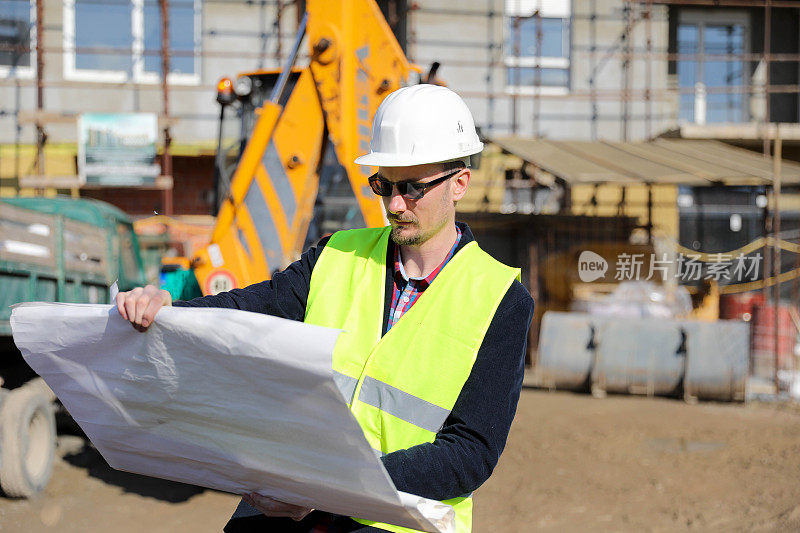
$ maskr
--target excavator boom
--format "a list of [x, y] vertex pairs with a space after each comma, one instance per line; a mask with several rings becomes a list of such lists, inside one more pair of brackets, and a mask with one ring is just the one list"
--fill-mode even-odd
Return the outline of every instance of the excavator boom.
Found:
[[[357, 156], [368, 152], [371, 121], [383, 98], [392, 91], [406, 84], [410, 72], [417, 69], [409, 63], [374, 0], [308, 0], [294, 49], [285, 68], [276, 72], [249, 73], [250, 83], [260, 88], [261, 95], [271, 86], [270, 96], [254, 110], [254, 124], [229, 181], [223, 176], [225, 194], [209, 245], [194, 254], [191, 263], [202, 294], [212, 294], [264, 280], [299, 257], [305, 247], [327, 233], [351, 227], [385, 225], [385, 217], [380, 200], [370, 190], [367, 178], [376, 169], [352, 163]], [[295, 69], [294, 64], [304, 33], [310, 60], [307, 67]]]

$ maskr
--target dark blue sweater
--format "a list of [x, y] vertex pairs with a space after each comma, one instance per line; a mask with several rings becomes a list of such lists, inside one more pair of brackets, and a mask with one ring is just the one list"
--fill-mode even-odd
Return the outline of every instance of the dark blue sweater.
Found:
[[[435, 500], [443, 500], [471, 493], [487, 480], [496, 465], [505, 445], [510, 426], [514, 417], [522, 383], [528, 329], [532, 319], [534, 303], [529, 293], [518, 281], [514, 281], [503, 298], [487, 331], [470, 374], [449, 416], [433, 442], [418, 445], [382, 456], [382, 460], [397, 489]], [[328, 240], [324, 238], [319, 244], [303, 253], [301, 259], [274, 275], [272, 279], [240, 289], [186, 301], [175, 301], [174, 306], [232, 308], [268, 314], [299, 321], [304, 319], [313, 267]], [[383, 328], [385, 334], [387, 326], [393, 282], [391, 269], [387, 267]], [[458, 223], [463, 232], [456, 253], [474, 238], [467, 225]], [[390, 239], [386, 265], [392, 265], [394, 246]]]

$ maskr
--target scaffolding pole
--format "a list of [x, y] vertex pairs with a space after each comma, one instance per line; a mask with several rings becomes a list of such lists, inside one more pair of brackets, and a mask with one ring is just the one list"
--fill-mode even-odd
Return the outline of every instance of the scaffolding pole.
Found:
[[521, 18], [518, 13], [520, 8], [519, 5], [520, 1], [517, 0], [517, 7], [518, 11], [513, 21], [514, 35], [513, 37], [514, 41], [513, 49], [515, 61], [515, 67], [513, 68], [514, 78], [514, 91], [511, 96], [511, 130], [512, 134], [516, 135], [518, 126], [517, 121], [518, 110], [517, 105], [517, 93], [520, 87], [520, 75], [521, 69], [520, 65], [521, 45], [521, 33], [520, 28]]
[[774, 305], [774, 380], [776, 392], [780, 392], [779, 383], [780, 343], [780, 293], [781, 285], [779, 278], [781, 271], [781, 257], [780, 238], [781, 220], [780, 207], [781, 185], [782, 141], [780, 129], [780, 124], [775, 124], [773, 163], [773, 190], [774, 200], [773, 215], [774, 219], [773, 226], [773, 234], [774, 238], [773, 245], [773, 276], [776, 281], [773, 291]]
[[[41, 113], [44, 107], [44, 82], [43, 78], [44, 66], [43, 39], [43, 0], [36, 0], [36, 107], [37, 113]], [[35, 124], [36, 132], [37, 150], [35, 164], [35, 174], [40, 176], [45, 174], [44, 163], [44, 145], [46, 141], [46, 135], [43, 124], [41, 120], [37, 120]]]
[[652, 100], [651, 96], [652, 78], [652, 0], [647, 0], [646, 9], [644, 15], [645, 20], [646, 46], [646, 69], [645, 78], [646, 82], [645, 93], [645, 114], [646, 118], [645, 125], [645, 136], [649, 141], [652, 137]]
[[630, 2], [626, 1], [624, 5], [624, 9], [626, 21], [623, 36], [622, 84], [622, 97], [621, 101], [622, 107], [621, 139], [624, 141], [629, 141], [630, 100], [631, 82], [631, 66], [632, 56], [631, 41], [633, 21], [633, 9]]
[[[763, 58], [765, 69], [765, 89], [769, 89], [771, 85], [770, 66], [771, 36], [771, 11], [770, 0], [766, 0], [764, 15], [765, 23], [763, 53]], [[771, 114], [770, 94], [768, 90], [765, 90], [765, 95], [763, 125], [764, 129], [763, 138], [763, 153], [766, 158], [769, 155], [770, 141], [767, 131], [771, 120], [770, 114]]]
[[[162, 174], [172, 180], [173, 176], [172, 161], [172, 156], [170, 152], [171, 139], [169, 105], [169, 93], [168, 78], [170, 70], [169, 29], [169, 0], [159, 0], [161, 11], [161, 49], [162, 71], [161, 81], [162, 97], [162, 113], [164, 120], [164, 145], [162, 157]], [[173, 215], [173, 195], [172, 184], [162, 189], [162, 204], [163, 214], [169, 216]]]
[[543, 35], [542, 20], [540, 10], [536, 9], [534, 13], [534, 19], [536, 42], [535, 62], [536, 66], [534, 72], [533, 103], [533, 116], [532, 133], [534, 138], [540, 138], [540, 103], [541, 81], [542, 64], [541, 59], [541, 53], [543, 41]]
[[[487, 92], [492, 93], [494, 90], [494, 71], [496, 63], [495, 52], [495, 48], [488, 48], [488, 55], [489, 53], [486, 81]], [[494, 0], [487, 0], [488, 13], [487, 38], [489, 43], [495, 42], [495, 11]], [[487, 121], [489, 130], [493, 129], [495, 106], [495, 98], [491, 95], [487, 100]]]
[[596, 28], [597, 6], [597, 0], [591, 0], [590, 29], [590, 75], [589, 80], [591, 107], [591, 136], [592, 140], [598, 140], [598, 109], [596, 80], [596, 68], [597, 64], [596, 55]]

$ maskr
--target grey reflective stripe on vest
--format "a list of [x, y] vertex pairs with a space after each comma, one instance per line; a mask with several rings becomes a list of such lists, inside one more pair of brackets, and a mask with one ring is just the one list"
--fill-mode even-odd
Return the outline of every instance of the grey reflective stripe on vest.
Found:
[[358, 380], [335, 370], [333, 372], [333, 379], [343, 397], [349, 406], [352, 401], [354, 393], [357, 386]]
[[370, 405], [407, 422], [435, 433], [441, 428], [450, 411], [366, 375], [362, 384], [358, 399], [364, 403]]
[[264, 514], [262, 512], [248, 504], [244, 500], [240, 500], [238, 505], [231, 518], [232, 519], [238, 518], [242, 518]]

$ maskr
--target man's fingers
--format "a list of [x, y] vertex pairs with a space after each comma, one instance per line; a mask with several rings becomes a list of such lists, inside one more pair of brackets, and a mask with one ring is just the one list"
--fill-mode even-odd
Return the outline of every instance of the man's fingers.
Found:
[[161, 307], [165, 305], [171, 305], [171, 297], [168, 292], [151, 285], [144, 287], [139, 287], [127, 292], [118, 293], [116, 300], [118, 310], [123, 318], [131, 322], [134, 328], [140, 331], [144, 331], [151, 325], [154, 320], [155, 316]]
[[256, 493], [252, 493], [248, 495], [253, 504], [263, 511], [268, 511], [272, 513], [287, 513], [294, 512], [293, 505], [284, 503], [269, 497], [260, 495]]
[[124, 306], [126, 313], [126, 319], [133, 323], [135, 322], [136, 304], [137, 299], [139, 298], [143, 291], [142, 287], [138, 287], [126, 293], [125, 292], [125, 297]]
[[152, 323], [157, 313], [164, 304], [164, 300], [162, 295], [159, 293], [151, 297], [144, 311], [141, 324], [145, 328], [149, 327]]
[[302, 520], [305, 516], [311, 512], [311, 509], [278, 501], [274, 499], [254, 493], [242, 495], [245, 502], [257, 509], [267, 516], [280, 517], [288, 517], [298, 521]]
[[297, 512], [292, 516], [290, 517], [295, 521], [301, 521], [309, 514], [313, 511], [313, 509], [307, 508], [302, 508], [301, 510]]
[[159, 289], [151, 285], [147, 285], [143, 290], [136, 302], [136, 306], [134, 322], [135, 324], [147, 327], [143, 322], [144, 315], [153, 298], [158, 294]]
[[127, 312], [125, 308], [125, 301], [127, 293], [125, 292], [119, 292], [116, 296], [116, 302], [117, 308], [119, 312], [123, 319], [128, 320], [128, 316]]
[[149, 298], [146, 292], [143, 292], [141, 296], [138, 297], [135, 303], [135, 307], [132, 322], [137, 325], [142, 325], [142, 320], [146, 307], [149, 302]]

